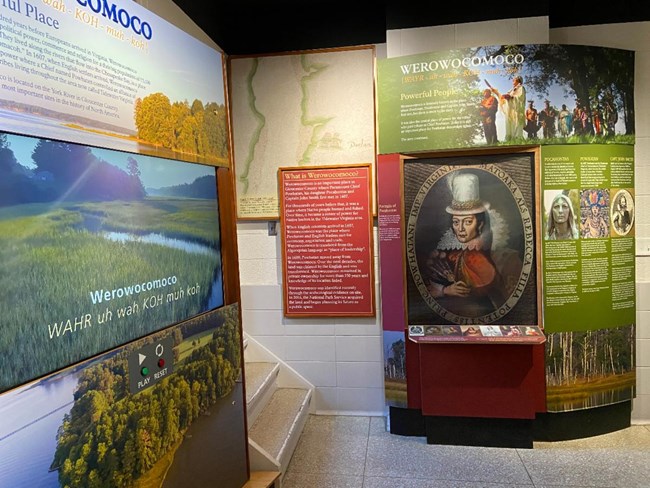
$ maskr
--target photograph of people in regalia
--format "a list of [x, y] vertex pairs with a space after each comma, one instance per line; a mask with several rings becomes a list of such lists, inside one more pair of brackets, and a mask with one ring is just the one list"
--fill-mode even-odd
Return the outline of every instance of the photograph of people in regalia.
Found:
[[[482, 70], [480, 74], [461, 76], [479, 107], [479, 114], [473, 118], [472, 144], [502, 145], [543, 144], [600, 142], [612, 142], [633, 143], [635, 110], [633, 105], [634, 79], [634, 52], [590, 46], [530, 45], [492, 45], [468, 49], [467, 59], [501, 59], [514, 61], [511, 65], [504, 63], [497, 69]], [[603, 64], [597, 69], [592, 63], [578, 64], [575, 59], [599, 59]], [[458, 79], [450, 77], [449, 86], [460, 84]], [[495, 98], [498, 102], [498, 111], [492, 116]], [[610, 65], [612, 69], [601, 69]]]

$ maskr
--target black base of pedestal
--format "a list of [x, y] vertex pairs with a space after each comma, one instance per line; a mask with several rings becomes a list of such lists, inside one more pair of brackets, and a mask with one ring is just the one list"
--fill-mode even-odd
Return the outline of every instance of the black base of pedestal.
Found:
[[473, 418], [463, 417], [423, 416], [420, 410], [395, 407], [390, 407], [390, 432], [397, 435], [426, 437], [428, 444], [521, 448], [532, 448], [533, 438], [532, 420], [518, 419]]
[[456, 417], [426, 417], [425, 421], [427, 434], [427, 444], [455, 445], [485, 447], [528, 448], [533, 448], [533, 421], [525, 419], [503, 419]]
[[390, 422], [389, 429], [390, 433], [397, 435], [422, 437], [426, 436], [425, 418], [419, 409], [413, 409], [390, 406], [389, 411]]
[[421, 410], [396, 407], [390, 407], [390, 432], [397, 435], [426, 437], [428, 444], [476, 446], [487, 447], [532, 448], [534, 441], [558, 441], [584, 438], [609, 433], [629, 427], [631, 423], [631, 401], [611, 405], [569, 412], [537, 414], [536, 419], [514, 419], [430, 416], [422, 415]]
[[622, 403], [568, 412], [537, 414], [534, 427], [534, 439], [540, 441], [558, 441], [584, 438], [609, 433], [629, 427], [631, 423], [631, 414], [632, 404], [630, 400]]

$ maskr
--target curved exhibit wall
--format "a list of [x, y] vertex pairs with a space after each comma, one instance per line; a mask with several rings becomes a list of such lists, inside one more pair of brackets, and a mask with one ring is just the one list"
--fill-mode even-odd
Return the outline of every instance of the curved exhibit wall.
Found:
[[184, 486], [189, 478], [202, 485], [244, 486], [249, 476], [236, 232], [222, 55], [131, 1], [24, 2], [10, 0], [0, 4], [0, 284], [3, 288], [0, 340], [0, 486], [44, 486]]
[[544, 324], [548, 339], [546, 345], [547, 405], [548, 411], [563, 411], [601, 406], [633, 399], [635, 384], [635, 245], [634, 146], [592, 144], [575, 146], [542, 146], [542, 191], [544, 302]]
[[[414, 208], [405, 208], [404, 167], [414, 158], [446, 158], [461, 160], [463, 154], [479, 158], [539, 147], [540, 179], [535, 211], [540, 231], [536, 236], [541, 293], [542, 327], [546, 340], [544, 357], [545, 381], [546, 406], [535, 406], [537, 412], [563, 412], [627, 402], [635, 396], [634, 350], [635, 308], [634, 255], [634, 52], [615, 48], [546, 45], [499, 45], [413, 55], [378, 61], [378, 114], [379, 125], [378, 196], [382, 310], [384, 332], [386, 405], [396, 407], [421, 408], [422, 396], [419, 366], [422, 356], [408, 343], [413, 341], [407, 331], [412, 298], [409, 289], [426, 290], [427, 284], [406, 288], [410, 279], [408, 219]], [[572, 215], [569, 229], [562, 215], [558, 227], [552, 221], [554, 203], [561, 202]], [[507, 326], [511, 323], [495, 321], [494, 325]]]

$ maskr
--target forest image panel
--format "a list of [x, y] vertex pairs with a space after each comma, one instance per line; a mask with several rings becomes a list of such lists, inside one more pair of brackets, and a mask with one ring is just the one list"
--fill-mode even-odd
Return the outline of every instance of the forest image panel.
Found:
[[589, 331], [578, 331], [547, 333], [546, 352], [547, 406], [549, 411], [555, 412], [594, 407], [631, 400], [635, 394], [635, 325]]

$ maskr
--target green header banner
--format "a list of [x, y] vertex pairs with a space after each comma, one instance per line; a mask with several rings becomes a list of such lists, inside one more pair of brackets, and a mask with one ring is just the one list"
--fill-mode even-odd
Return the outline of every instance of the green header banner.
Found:
[[483, 146], [549, 144], [634, 143], [634, 51], [588, 46], [543, 45], [500, 45], [452, 50], [378, 60], [378, 92], [379, 154], [402, 153]]

